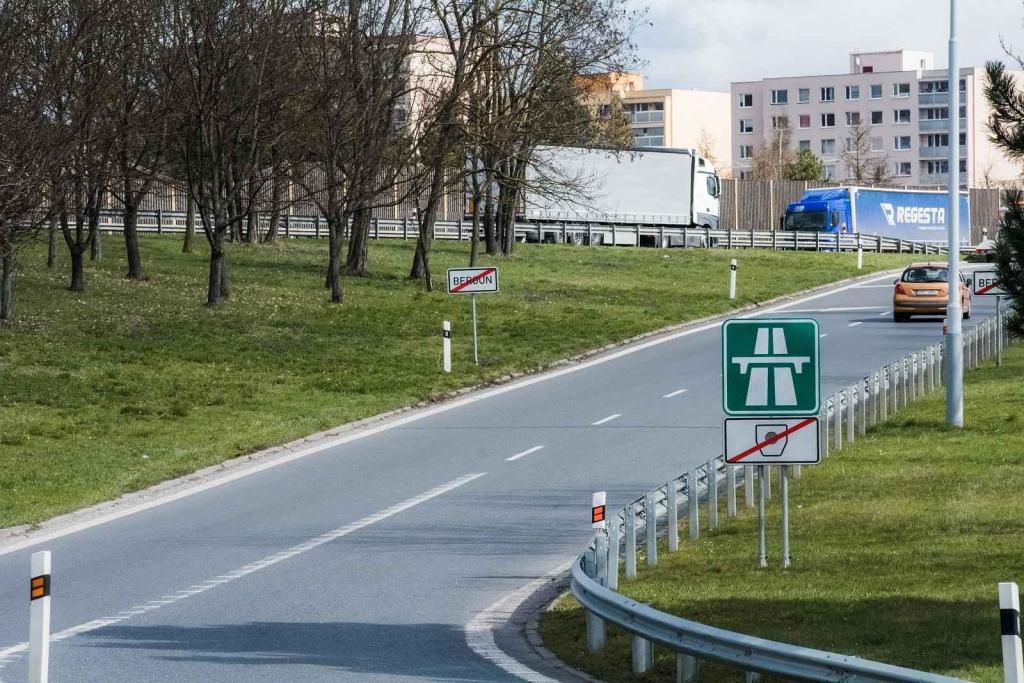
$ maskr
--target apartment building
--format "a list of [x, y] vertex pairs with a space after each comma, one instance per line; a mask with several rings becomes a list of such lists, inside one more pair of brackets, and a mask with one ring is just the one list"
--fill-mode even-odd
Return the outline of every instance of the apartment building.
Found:
[[730, 122], [730, 93], [670, 88], [662, 89], [645, 89], [643, 75], [632, 73], [622, 74], [607, 74], [588, 81], [589, 102], [602, 114], [609, 116], [617, 109], [621, 110], [627, 117], [635, 148], [660, 147], [697, 150], [711, 158], [719, 172], [728, 172], [733, 137]]
[[[843, 154], [854, 144], [850, 130], [860, 125], [868, 131], [867, 151], [872, 162], [882, 164], [893, 184], [912, 186], [946, 186], [948, 178], [950, 96], [947, 70], [937, 70], [932, 52], [899, 51], [851, 53], [849, 74], [773, 78], [731, 84], [732, 164], [736, 178], [753, 179], [753, 157], [758, 147], [777, 138], [777, 131], [788, 127], [793, 150], [809, 149], [821, 158], [827, 178], [846, 182], [852, 174]], [[1018, 180], [1022, 170], [989, 141], [987, 127], [990, 110], [984, 95], [984, 68], [962, 68], [960, 75], [960, 185], [974, 187], [998, 186]]]

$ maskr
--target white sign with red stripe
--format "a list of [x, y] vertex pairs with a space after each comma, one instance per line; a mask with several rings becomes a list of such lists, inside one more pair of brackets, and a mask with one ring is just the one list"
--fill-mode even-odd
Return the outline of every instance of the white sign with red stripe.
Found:
[[1007, 292], [1000, 286], [996, 271], [976, 271], [973, 275], [974, 295], [1003, 295]]
[[725, 446], [726, 460], [729, 464], [761, 465], [815, 464], [820, 461], [819, 419], [815, 417], [780, 418], [765, 417], [761, 418], [726, 419], [725, 424]]
[[449, 294], [466, 294], [495, 293], [499, 291], [497, 268], [491, 267], [484, 268], [453, 268], [447, 270], [448, 290]]

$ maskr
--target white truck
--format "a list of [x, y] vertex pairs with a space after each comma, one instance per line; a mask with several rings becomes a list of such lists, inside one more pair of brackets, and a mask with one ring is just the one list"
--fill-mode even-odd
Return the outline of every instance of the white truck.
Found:
[[[718, 228], [720, 183], [712, 163], [691, 150], [650, 148], [615, 153], [607, 150], [564, 147], [540, 147], [535, 152], [534, 163], [529, 169], [522, 219], [537, 226], [526, 230], [526, 241], [561, 241], [564, 227], [567, 241], [635, 246], [639, 245], [660, 246], [683, 246], [682, 227]], [[565, 184], [550, 192], [540, 191], [552, 177]], [[662, 225], [665, 243], [658, 245], [658, 227]], [[702, 239], [703, 235], [689, 234], [691, 244]], [[634, 226], [646, 226], [649, 230], [637, 230]]]

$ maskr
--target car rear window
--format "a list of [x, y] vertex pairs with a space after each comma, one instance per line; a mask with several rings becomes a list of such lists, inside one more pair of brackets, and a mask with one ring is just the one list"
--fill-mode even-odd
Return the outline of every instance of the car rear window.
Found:
[[902, 281], [909, 283], [944, 283], [948, 282], [948, 269], [940, 267], [921, 267], [907, 269], [903, 274]]

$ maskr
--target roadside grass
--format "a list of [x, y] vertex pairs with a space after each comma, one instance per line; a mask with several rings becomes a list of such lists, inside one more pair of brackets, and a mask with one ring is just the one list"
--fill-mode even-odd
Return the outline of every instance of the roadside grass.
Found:
[[[141, 241], [148, 282], [128, 282], [120, 238], [107, 236], [103, 260], [87, 264], [85, 294], [67, 292], [68, 262], [63, 252], [57, 269], [47, 271], [43, 247], [20, 253], [16, 321], [0, 328], [0, 527], [35, 522], [265, 447], [513, 373], [542, 367], [558, 359], [651, 330], [856, 275], [853, 254], [743, 252], [518, 245], [512, 259], [482, 259], [501, 268], [501, 293], [479, 298], [481, 367], [472, 365], [469, 299], [441, 292], [445, 268], [467, 263], [468, 244], [436, 243], [432, 263], [439, 290], [429, 294], [407, 278], [414, 242], [383, 242], [371, 244], [371, 278], [345, 278], [346, 304], [332, 307], [323, 288], [326, 242], [288, 239], [275, 246], [231, 245], [228, 258], [233, 288], [230, 302], [214, 309], [204, 308], [207, 259], [205, 244], [189, 255], [180, 254], [180, 237], [144, 236]], [[441, 373], [441, 320], [453, 321], [454, 373]], [[865, 255], [865, 272], [903, 266], [911, 256]], [[740, 299], [727, 301], [728, 258], [740, 258]]]
[[[660, 555], [657, 568], [642, 567], [637, 580], [620, 580], [620, 590], [628, 596], [688, 619], [749, 634], [976, 681], [1002, 681], [997, 583], [1024, 579], [1021, 532], [1024, 520], [1024, 347], [1008, 351], [1002, 370], [989, 366], [966, 375], [965, 430], [945, 428], [943, 392], [933, 393], [819, 466], [809, 468], [790, 486], [792, 568], [779, 569], [779, 506], [777, 494], [768, 504], [769, 570], [756, 569], [756, 516], [749, 510], [693, 543], [681, 541], [680, 552]], [[582, 609], [568, 595], [542, 616], [541, 631], [545, 644], [565, 661], [607, 681], [674, 681], [674, 654], [656, 646], [656, 668], [638, 677], [630, 672], [629, 640], [623, 632], [610, 628], [609, 646], [598, 655], [587, 655]], [[739, 680], [737, 670], [703, 663], [701, 681]]]

